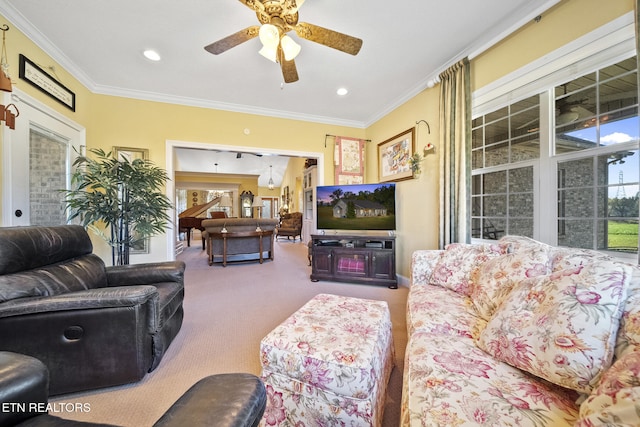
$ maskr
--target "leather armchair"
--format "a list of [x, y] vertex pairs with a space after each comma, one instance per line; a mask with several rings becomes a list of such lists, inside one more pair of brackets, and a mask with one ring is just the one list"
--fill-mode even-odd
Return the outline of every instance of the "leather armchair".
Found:
[[165, 352], [181, 327], [183, 318], [184, 278], [185, 265], [181, 262], [169, 262], [107, 267], [99, 257], [92, 253], [93, 248], [89, 236], [80, 225], [49, 227], [12, 227], [0, 228], [0, 349], [32, 356], [42, 361], [48, 369], [50, 377], [50, 394], [55, 395], [135, 382], [157, 367]]
[[286, 214], [282, 217], [282, 221], [277, 230], [277, 237], [285, 236], [288, 238], [293, 237], [295, 242], [297, 235], [302, 239], [301, 233], [302, 231], [302, 212], [294, 212]]

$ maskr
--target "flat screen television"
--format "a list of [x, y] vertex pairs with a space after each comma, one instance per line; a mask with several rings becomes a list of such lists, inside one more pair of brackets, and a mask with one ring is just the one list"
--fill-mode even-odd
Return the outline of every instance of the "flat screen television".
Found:
[[357, 231], [384, 230], [388, 231], [396, 229], [395, 215], [396, 211], [395, 196], [395, 183], [381, 183], [377, 184], [362, 184], [321, 186], [317, 187], [317, 230], [350, 230]]

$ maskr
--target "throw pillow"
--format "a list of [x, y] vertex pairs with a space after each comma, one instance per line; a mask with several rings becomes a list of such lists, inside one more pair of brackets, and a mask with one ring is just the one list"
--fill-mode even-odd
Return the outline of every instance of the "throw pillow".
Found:
[[549, 274], [547, 246], [537, 246], [523, 249], [517, 252], [503, 255], [489, 260], [479, 265], [471, 275], [471, 286], [470, 297], [479, 316], [486, 320], [490, 319], [493, 313], [502, 300], [508, 295], [514, 285], [522, 280], [532, 277]]
[[510, 253], [515, 252], [521, 251], [527, 249], [543, 247], [550, 250], [554, 247], [525, 236], [513, 235], [506, 235], [496, 243], [505, 248], [506, 248], [506, 252]]
[[469, 286], [471, 273], [478, 265], [504, 253], [500, 247], [496, 245], [482, 244], [472, 244], [454, 243], [448, 245], [442, 253], [433, 270], [430, 280], [430, 284], [441, 286], [467, 296], [471, 293]]
[[574, 248], [554, 247], [550, 253], [552, 271], [557, 271], [575, 267], [595, 261], [606, 260], [615, 260], [611, 257], [600, 252], [594, 250]]
[[627, 353], [619, 359], [605, 372], [599, 385], [580, 406], [579, 418], [574, 426], [581, 427], [590, 427], [596, 425], [624, 425], [635, 426], [640, 425], [640, 349], [636, 349]]
[[627, 296], [624, 309], [621, 320], [616, 347], [616, 357], [621, 357], [622, 353], [629, 347], [640, 346], [640, 268], [635, 264], [632, 268], [632, 272], [627, 292]]
[[515, 287], [496, 312], [480, 335], [478, 345], [496, 358], [561, 386], [589, 394], [601, 375], [611, 364], [619, 321], [624, 305], [630, 267], [609, 261], [599, 261], [589, 264], [523, 281]]

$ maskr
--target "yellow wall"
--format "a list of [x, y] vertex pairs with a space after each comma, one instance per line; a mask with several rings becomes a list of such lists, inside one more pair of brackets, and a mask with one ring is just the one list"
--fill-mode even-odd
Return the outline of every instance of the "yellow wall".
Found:
[[[291, 203], [289, 205], [289, 212], [302, 212], [302, 207], [301, 202], [302, 196], [301, 179], [303, 174], [305, 159], [303, 158], [291, 158], [289, 161], [288, 166], [283, 178], [280, 195], [283, 195], [286, 187], [288, 186], [289, 190]], [[333, 153], [331, 152], [329, 157], [325, 157], [326, 163], [328, 163], [329, 174], [332, 174], [331, 164], [332, 166]], [[333, 182], [333, 177], [331, 176], [329, 182]], [[324, 147], [324, 139], [322, 143]], [[325, 175], [325, 183], [327, 178]]]
[[556, 49], [588, 33], [630, 11], [634, 8], [635, 0], [563, 0], [550, 10], [544, 13], [539, 23], [531, 22], [486, 52], [480, 55], [472, 61], [472, 90], [478, 89], [493, 81], [510, 73]]
[[[408, 277], [411, 253], [418, 248], [432, 249], [437, 246], [439, 179], [438, 107], [439, 87], [427, 89], [366, 129], [360, 129], [154, 102], [94, 94], [90, 92], [13, 27], [7, 34], [8, 61], [11, 67], [11, 73], [19, 88], [78, 123], [87, 128], [87, 147], [109, 149], [113, 146], [140, 147], [148, 148], [151, 160], [163, 168], [166, 163], [165, 142], [170, 140], [324, 153], [324, 184], [333, 184], [333, 140], [325, 145], [325, 134], [371, 139], [366, 148], [366, 182], [377, 182], [377, 144], [416, 125], [416, 121], [427, 120], [431, 129], [430, 136], [424, 124], [417, 125], [416, 149], [420, 152], [429, 141], [436, 146], [436, 152], [424, 159], [421, 178], [399, 182], [397, 186], [398, 224], [398, 274]], [[488, 51], [472, 60], [472, 88], [479, 88], [545, 54], [633, 9], [634, 0], [564, 0], [544, 15], [540, 23], [530, 23]], [[24, 54], [45, 69], [53, 65], [63, 84], [76, 93], [77, 111], [72, 112], [17, 78], [19, 52]], [[282, 186], [299, 189], [304, 159], [292, 159]], [[152, 239], [152, 250], [161, 257], [168, 253], [164, 237]], [[294, 201], [294, 210], [301, 210], [297, 197]], [[0, 24], [13, 25], [0, 16]], [[103, 247], [99, 253], [108, 260]], [[246, 128], [251, 130], [248, 136], [242, 131]], [[262, 196], [265, 189], [256, 189]]]
[[[438, 198], [439, 166], [438, 147], [435, 153], [426, 156], [422, 163], [422, 172], [419, 178], [401, 181], [396, 184], [396, 219], [397, 223], [396, 260], [398, 273], [404, 276], [409, 276], [411, 254], [418, 249], [436, 249], [438, 244]], [[371, 182], [378, 182], [378, 144], [412, 127], [416, 127], [415, 148], [420, 154], [428, 142], [438, 146], [439, 118], [438, 110], [439, 98], [439, 86], [424, 91], [371, 126], [367, 130], [367, 137], [371, 142], [367, 143], [366, 160], [366, 181]], [[423, 119], [429, 124], [430, 134], [425, 123], [415, 124]]]

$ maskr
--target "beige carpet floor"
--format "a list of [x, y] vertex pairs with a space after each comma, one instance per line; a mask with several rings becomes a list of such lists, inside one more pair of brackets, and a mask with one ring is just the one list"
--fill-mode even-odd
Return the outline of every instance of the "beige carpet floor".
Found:
[[205, 254], [197, 244], [189, 248], [178, 257], [187, 263], [185, 282], [184, 322], [181, 330], [171, 345], [157, 369], [148, 375], [139, 383], [52, 398], [51, 402], [81, 403], [90, 410], [55, 414], [64, 418], [134, 427], [150, 426], [194, 383], [205, 376], [218, 373], [241, 372], [260, 374], [259, 343], [265, 335], [315, 295], [325, 293], [387, 301], [390, 308], [396, 354], [396, 364], [389, 383], [384, 416], [384, 427], [393, 427], [399, 425], [403, 362], [406, 340], [405, 306], [408, 290], [405, 286], [393, 291], [387, 287], [322, 281], [314, 283], [310, 281], [306, 245], [283, 240], [275, 244], [275, 261], [253, 262], [208, 266]]

